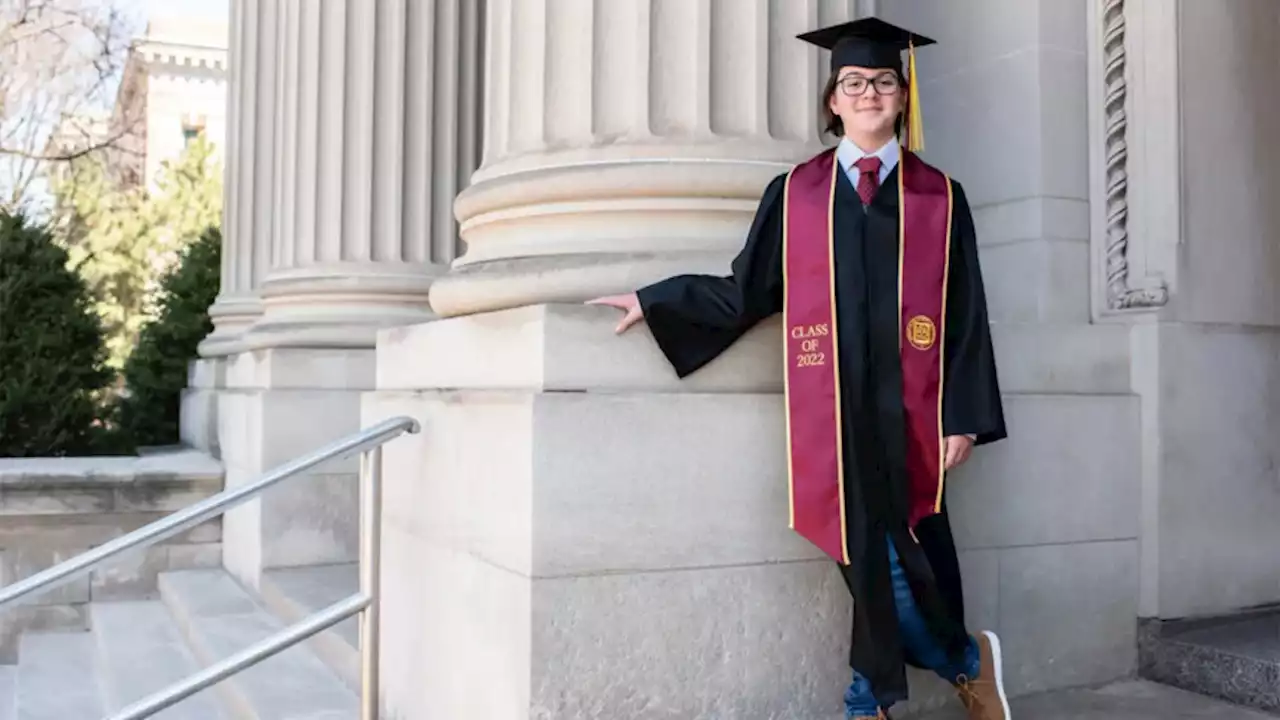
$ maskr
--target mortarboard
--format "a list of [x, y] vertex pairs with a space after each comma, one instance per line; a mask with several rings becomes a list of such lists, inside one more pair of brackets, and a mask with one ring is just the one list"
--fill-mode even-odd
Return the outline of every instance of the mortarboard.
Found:
[[846, 66], [902, 69], [901, 52], [909, 52], [915, 48], [935, 44], [933, 40], [875, 17], [868, 17], [800, 34], [798, 39], [831, 51], [831, 68], [832, 73]]
[[[830, 65], [832, 74], [847, 66], [895, 69], [906, 79], [909, 91], [904, 125], [908, 134], [904, 142], [908, 150], [923, 151], [923, 132], [921, 124], [916, 67], [915, 48], [935, 44], [934, 40], [897, 26], [876, 17], [868, 17], [797, 35], [798, 39], [831, 51]], [[905, 74], [902, 69], [902, 54], [908, 52], [908, 68]]]

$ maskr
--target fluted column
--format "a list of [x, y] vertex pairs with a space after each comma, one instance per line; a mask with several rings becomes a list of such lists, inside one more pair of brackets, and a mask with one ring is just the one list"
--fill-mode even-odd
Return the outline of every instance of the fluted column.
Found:
[[219, 295], [209, 312], [215, 329], [200, 345], [199, 352], [204, 358], [233, 354], [243, 349], [243, 333], [261, 315], [261, 304], [255, 288], [265, 270], [254, 251], [255, 221], [254, 205], [255, 159], [258, 132], [257, 111], [259, 104], [255, 79], [261, 72], [260, 68], [264, 55], [263, 17], [271, 3], [259, 3], [252, 0], [231, 0], [230, 7], [228, 62], [229, 71], [226, 146], [224, 154], [224, 185], [226, 189], [222, 221], [221, 285]]
[[548, 302], [577, 301], [599, 294], [624, 291], [678, 271], [723, 272], [741, 243], [763, 189], [771, 178], [820, 148], [818, 109], [826, 59], [793, 36], [820, 25], [853, 18], [861, 3], [852, 0], [491, 0], [486, 17], [484, 162], [455, 205], [467, 251], [432, 289], [431, 308], [446, 316]]
[[452, 216], [452, 198], [477, 164], [475, 69], [480, 61], [479, 4], [471, 0], [281, 0], [256, 4], [264, 20], [261, 31], [272, 59], [247, 69], [244, 84], [257, 86], [255, 169], [251, 191], [254, 249], [260, 253], [266, 272], [259, 289], [263, 312], [243, 338], [247, 347], [372, 347], [376, 329], [430, 319], [427, 295], [431, 280], [447, 268], [457, 248], [457, 226]]

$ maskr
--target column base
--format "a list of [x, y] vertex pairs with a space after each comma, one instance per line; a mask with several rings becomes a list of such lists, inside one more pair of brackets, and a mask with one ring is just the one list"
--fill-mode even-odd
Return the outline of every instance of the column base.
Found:
[[215, 329], [198, 345], [199, 356], [206, 358], [221, 357], [234, 354], [245, 350], [243, 339], [244, 334], [262, 314], [262, 302], [257, 296], [219, 296], [209, 310], [209, 315]]
[[727, 274], [733, 255], [731, 251], [709, 252], [606, 254], [591, 254], [497, 260], [463, 266], [436, 281], [430, 291], [430, 305], [441, 318], [496, 311], [525, 306], [555, 303], [579, 303], [596, 297], [633, 291], [649, 284], [680, 273]]
[[440, 268], [426, 264], [368, 262], [319, 265], [272, 273], [264, 282], [261, 291], [263, 306], [262, 317], [243, 335], [246, 349], [286, 348], [373, 348], [378, 329], [427, 322], [435, 317], [428, 306], [428, 293], [433, 279], [442, 272]]
[[378, 348], [379, 390], [364, 396], [364, 423], [405, 413], [422, 421], [424, 431], [386, 446], [383, 599], [384, 626], [397, 628], [382, 641], [387, 711], [405, 719], [470, 716], [502, 719], [640, 717], [656, 706], [672, 717], [779, 717], [821, 720], [837, 717], [849, 678], [847, 660], [851, 603], [836, 566], [787, 527], [787, 496], [776, 323], [760, 328], [689, 381], [678, 382], [643, 332], [613, 337], [613, 316], [599, 308], [536, 306], [383, 332]]
[[631, 146], [583, 154], [566, 152], [513, 160], [476, 172], [473, 183], [457, 197], [456, 211], [467, 250], [431, 291], [431, 308], [441, 316], [448, 317], [554, 302], [575, 302], [602, 295], [627, 292], [670, 275], [689, 272], [728, 273], [731, 259], [739, 252], [767, 185], [811, 149], [803, 143], [746, 143], [740, 144]]

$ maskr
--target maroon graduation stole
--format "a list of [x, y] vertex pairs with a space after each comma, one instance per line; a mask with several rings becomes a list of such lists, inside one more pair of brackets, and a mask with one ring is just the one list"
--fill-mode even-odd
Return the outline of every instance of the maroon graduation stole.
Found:
[[[849, 565], [843, 482], [844, 463], [841, 425], [839, 351], [835, 302], [834, 242], [861, 242], [858, 238], [832, 238], [836, 175], [840, 170], [832, 149], [794, 168], [788, 175], [784, 195], [784, 313], [785, 381], [791, 527], [837, 561]], [[909, 528], [941, 509], [945, 445], [942, 430], [943, 332], [945, 320], [952, 206], [950, 178], [903, 149], [899, 166], [899, 343], [902, 368], [909, 492]]]

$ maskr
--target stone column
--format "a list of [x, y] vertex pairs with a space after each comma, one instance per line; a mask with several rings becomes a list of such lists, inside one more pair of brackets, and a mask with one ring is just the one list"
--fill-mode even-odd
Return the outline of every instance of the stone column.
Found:
[[257, 281], [262, 271], [255, 261], [254, 244], [254, 163], [257, 135], [255, 84], [253, 80], [260, 72], [262, 36], [262, 14], [268, 5], [242, 0], [230, 0], [230, 11], [228, 62], [229, 69], [226, 147], [224, 154], [224, 186], [226, 190], [222, 221], [221, 287], [219, 296], [209, 312], [215, 329], [199, 346], [201, 357], [210, 358], [228, 355], [244, 349], [240, 342], [243, 333], [262, 312], [256, 289]]
[[467, 251], [431, 290], [432, 310], [450, 316], [549, 302], [570, 302], [609, 292], [623, 291], [678, 271], [723, 271], [740, 245], [762, 191], [771, 178], [818, 148], [818, 96], [825, 77], [825, 59], [793, 37], [804, 30], [853, 17], [853, 0], [493, 0], [487, 9], [484, 161], [455, 205]]
[[275, 114], [277, 53], [279, 29], [277, 3], [231, 0], [228, 45], [229, 71], [226, 146], [224, 153], [224, 200], [222, 226], [221, 289], [209, 313], [215, 328], [198, 346], [200, 358], [189, 365], [188, 386], [182, 397], [180, 431], [184, 442], [218, 456], [221, 452], [219, 425], [220, 396], [225, 389], [228, 360], [246, 349], [246, 331], [262, 316], [259, 286], [268, 264], [269, 237], [266, 226], [272, 215], [272, 204], [262, 191], [271, 186], [269, 155], [265, 152], [273, 140], [271, 119]]
[[[238, 351], [218, 368], [216, 438], [229, 488], [246, 484], [270, 469], [360, 429], [360, 395], [374, 386], [374, 341], [378, 329], [431, 319], [426, 297], [430, 282], [453, 258], [458, 239], [451, 201], [477, 163], [476, 75], [480, 62], [479, 4], [473, 0], [275, 0], [268, 2], [238, 2], [235, 46], [254, 47], [255, 56], [235, 73], [237, 163], [232, 171], [232, 279], [254, 289], [263, 311], [237, 339]], [[356, 464], [333, 462], [226, 514], [223, 548], [226, 567], [251, 586], [261, 583], [272, 568], [355, 561], [357, 545]], [[208, 375], [195, 372], [192, 384]]]
[[264, 312], [246, 336], [248, 347], [372, 348], [376, 329], [431, 319], [427, 303], [428, 285], [453, 259], [458, 236], [450, 202], [476, 164], [475, 75], [480, 60], [477, 4], [456, 0], [428, 3], [388, 0], [374, 2], [285, 0], [264, 13], [279, 15], [280, 31], [273, 48], [275, 61], [262, 64], [254, 80], [260, 90], [257, 123], [263, 138], [256, 149], [259, 162], [254, 248], [269, 255], [269, 269], [260, 287]]

